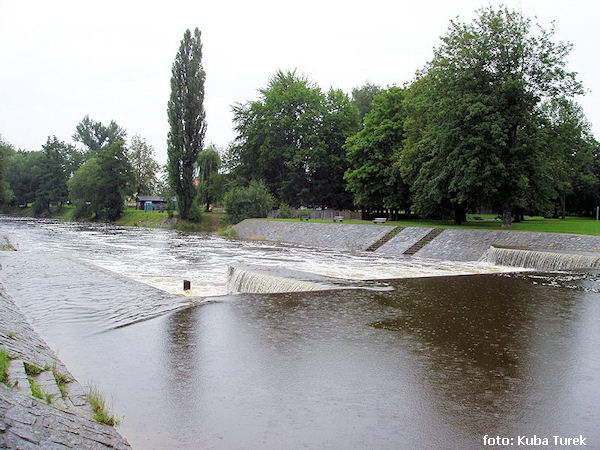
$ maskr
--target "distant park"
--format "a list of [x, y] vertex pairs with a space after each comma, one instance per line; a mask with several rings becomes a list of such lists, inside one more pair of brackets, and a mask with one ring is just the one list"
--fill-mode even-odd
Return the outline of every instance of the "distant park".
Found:
[[[426, 65], [416, 70], [413, 80], [384, 87], [369, 82], [348, 92], [333, 87], [325, 91], [298, 70], [280, 70], [270, 76], [256, 98], [231, 105], [237, 137], [226, 149], [206, 143], [205, 81], [200, 30], [186, 30], [172, 64], [171, 96], [165, 100], [170, 130], [167, 137], [168, 163], [163, 167], [156, 161], [154, 148], [140, 135], [128, 136], [126, 128], [114, 121], [103, 123], [87, 115], [73, 127], [72, 143], [51, 135], [41, 149], [18, 149], [0, 137], [0, 202], [5, 213], [148, 226], [166, 225], [199, 230], [237, 223], [246, 218], [298, 219], [298, 211], [330, 210], [360, 213], [360, 220], [370, 222], [379, 216], [391, 224], [598, 234], [596, 216], [600, 198], [600, 147], [576, 98], [584, 94], [586, 89], [566, 62], [573, 45], [555, 40], [554, 28], [545, 29], [518, 11], [488, 6], [480, 9], [472, 22], [452, 21]], [[141, 195], [163, 198], [169, 222], [149, 211], [138, 212], [132, 207]]]

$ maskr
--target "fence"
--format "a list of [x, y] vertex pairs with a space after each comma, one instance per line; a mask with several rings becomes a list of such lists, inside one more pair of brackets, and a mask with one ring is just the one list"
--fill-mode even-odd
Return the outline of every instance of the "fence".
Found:
[[[308, 216], [312, 219], [331, 220], [336, 216], [341, 216], [346, 220], [361, 220], [361, 212], [359, 211], [338, 210], [330, 209], [315, 210], [307, 209], [301, 209], [289, 208], [289, 215], [292, 217], [304, 217]], [[268, 215], [269, 218], [279, 218], [281, 210], [277, 209], [271, 211]]]

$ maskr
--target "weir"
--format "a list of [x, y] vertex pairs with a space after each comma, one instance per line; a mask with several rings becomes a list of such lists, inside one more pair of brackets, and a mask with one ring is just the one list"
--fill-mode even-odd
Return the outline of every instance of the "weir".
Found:
[[596, 268], [600, 267], [600, 254], [581, 254], [554, 252], [548, 251], [506, 248], [491, 246], [482, 259], [487, 262], [498, 265], [507, 266], [528, 268], [542, 270], [566, 270]]
[[227, 294], [238, 293], [278, 293], [316, 291], [368, 287], [364, 284], [356, 281], [330, 277], [312, 273], [282, 268], [247, 264], [228, 265], [227, 282]]

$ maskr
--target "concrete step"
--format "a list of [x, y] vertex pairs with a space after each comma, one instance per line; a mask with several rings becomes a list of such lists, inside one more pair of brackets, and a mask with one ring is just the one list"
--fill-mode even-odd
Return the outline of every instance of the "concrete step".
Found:
[[402, 254], [411, 256], [415, 254], [435, 238], [441, 234], [445, 230], [438, 228], [434, 228], [426, 235], [418, 241], [405, 251]]
[[392, 227], [392, 229], [382, 237], [367, 248], [366, 247], [366, 251], [371, 252], [375, 251], [390, 240], [401, 232], [405, 227], [401, 226], [395, 226], [397, 227]]
[[8, 376], [10, 384], [16, 388], [20, 392], [25, 395], [31, 396], [31, 392], [29, 382], [25, 370], [24, 363], [22, 359], [15, 359], [10, 362], [8, 369]]
[[86, 391], [80, 383], [76, 381], [72, 381], [66, 385], [67, 395], [66, 400], [70, 410], [78, 415], [92, 419], [94, 414], [93, 410], [86, 397]]

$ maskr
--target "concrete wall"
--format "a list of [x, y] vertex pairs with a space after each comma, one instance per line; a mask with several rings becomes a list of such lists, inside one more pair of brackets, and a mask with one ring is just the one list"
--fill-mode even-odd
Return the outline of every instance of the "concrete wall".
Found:
[[337, 223], [294, 222], [272, 221], [248, 219], [234, 226], [239, 236], [244, 239], [263, 239], [268, 241], [289, 243], [306, 246], [337, 249], [347, 251], [362, 251], [383, 236], [393, 228], [387, 226], [361, 225]]
[[434, 228], [416, 227], [406, 227], [396, 236], [386, 243], [381, 246], [375, 253], [379, 253], [393, 255], [400, 255], [411, 247], [415, 243], [427, 235]]
[[471, 261], [480, 259], [491, 245], [495, 244], [500, 246], [515, 247], [533, 250], [548, 250], [572, 252], [600, 252], [600, 237], [569, 234], [524, 232], [447, 229], [416, 254], [421, 257], [461, 261]]
[[[502, 246], [524, 248], [534, 250], [550, 250], [572, 252], [600, 252], [600, 237], [569, 234], [522, 232], [512, 231], [498, 231], [447, 229], [416, 253], [417, 257], [458, 261], [477, 261], [482, 257], [490, 246], [494, 244]], [[264, 239], [269, 241], [289, 243], [313, 247], [332, 248], [346, 251], [363, 250], [390, 231], [392, 227], [381, 225], [361, 225], [337, 223], [285, 222], [248, 219], [235, 226], [240, 237], [246, 239]], [[399, 256], [428, 233], [432, 228], [418, 227], [407, 227], [377, 250], [377, 253], [393, 256]]]

